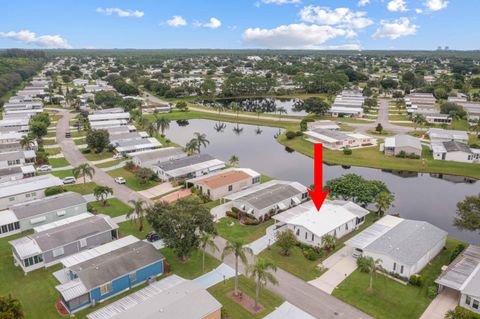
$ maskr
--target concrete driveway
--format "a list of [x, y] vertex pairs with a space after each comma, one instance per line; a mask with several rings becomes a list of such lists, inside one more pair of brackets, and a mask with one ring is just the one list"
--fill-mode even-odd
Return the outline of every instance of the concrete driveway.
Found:
[[453, 289], [445, 288], [442, 292], [435, 297], [420, 318], [421, 319], [444, 319], [446, 314], [448, 310], [453, 310], [457, 306], [459, 299], [459, 293]]
[[329, 294], [332, 294], [333, 290], [344, 280], [357, 268], [356, 259], [353, 258], [351, 252], [351, 248], [347, 247], [344, 247], [338, 251], [324, 261], [323, 266], [329, 269], [326, 272], [318, 278], [309, 282], [312, 285], [316, 287]]
[[148, 198], [152, 198], [157, 197], [170, 192], [173, 190], [179, 189], [182, 187], [173, 187], [171, 183], [169, 182], [165, 182], [158, 185], [148, 189], [142, 191], [138, 191], [139, 194]]

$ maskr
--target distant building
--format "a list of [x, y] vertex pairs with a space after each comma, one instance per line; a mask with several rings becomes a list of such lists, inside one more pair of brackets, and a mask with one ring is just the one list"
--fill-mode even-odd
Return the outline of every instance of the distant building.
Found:
[[325, 120], [318, 120], [316, 121], [307, 123], [307, 127], [308, 131], [319, 130], [336, 130], [340, 129], [340, 126], [333, 121]]
[[358, 91], [344, 90], [337, 96], [333, 104], [327, 113], [334, 117], [359, 117], [363, 116], [363, 105], [365, 101], [362, 92]]
[[410, 154], [414, 154], [421, 157], [422, 151], [422, 147], [419, 139], [415, 137], [408, 135], [397, 135], [393, 137], [389, 137], [385, 138], [384, 147], [384, 154], [387, 156], [396, 156], [403, 152], [407, 155]]

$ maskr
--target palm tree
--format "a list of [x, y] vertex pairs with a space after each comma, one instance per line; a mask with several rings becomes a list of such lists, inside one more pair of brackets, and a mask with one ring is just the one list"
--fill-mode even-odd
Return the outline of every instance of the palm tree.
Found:
[[34, 138], [32, 136], [28, 135], [24, 135], [20, 141], [20, 144], [23, 149], [27, 150], [31, 149], [32, 143], [34, 142]]
[[471, 127], [474, 132], [475, 132], [477, 137], [479, 137], [480, 135], [480, 117], [477, 119], [472, 121], [472, 127]]
[[151, 123], [148, 119], [144, 117], [140, 117], [138, 121], [139, 126], [143, 128], [147, 128]]
[[95, 169], [87, 163], [83, 163], [73, 169], [72, 171], [75, 178], [82, 177], [83, 177], [83, 182], [85, 188], [86, 181], [86, 179], [87, 175], [90, 179], [92, 179], [95, 172]]
[[163, 116], [162, 116], [155, 121], [155, 123], [157, 130], [161, 131], [161, 135], [164, 136], [164, 134], [165, 130], [169, 129], [170, 125], [170, 120]]
[[375, 199], [375, 204], [377, 208], [377, 213], [379, 216], [383, 216], [384, 212], [393, 206], [394, 196], [389, 192], [383, 191], [378, 194]]
[[93, 193], [97, 200], [102, 202], [102, 206], [107, 206], [107, 201], [108, 195], [113, 195], [113, 189], [107, 186], [98, 186], [94, 188]]
[[222, 252], [221, 259], [223, 260], [229, 254], [233, 253], [235, 257], [235, 283], [234, 294], [238, 296], [238, 264], [239, 258], [245, 266], [248, 262], [247, 258], [247, 254], [253, 255], [253, 251], [248, 247], [244, 246], [242, 241], [235, 240], [233, 241], [228, 241]]
[[195, 132], [194, 135], [194, 140], [196, 140], [197, 144], [197, 150], [199, 154], [201, 149], [202, 146], [205, 147], [210, 143], [207, 139], [206, 136], [206, 134], [204, 133]]
[[231, 164], [234, 168], [239, 162], [239, 159], [236, 155], [232, 155], [230, 159], [229, 160], [230, 166]]
[[330, 251], [334, 249], [336, 245], [336, 242], [337, 240], [335, 236], [330, 234], [323, 235], [321, 239], [322, 247], [328, 251]]
[[373, 278], [382, 261], [381, 259], [375, 259], [372, 257], [365, 257], [366, 264], [365, 265], [366, 269], [367, 269], [370, 276], [368, 290], [369, 292], [373, 291]]
[[279, 120], [281, 120], [282, 116], [282, 114], [287, 114], [287, 112], [285, 108], [283, 107], [278, 107], [276, 108], [276, 112], [278, 112], [279, 116]]
[[213, 239], [214, 239], [215, 236], [210, 233], [205, 232], [200, 236], [199, 240], [200, 244], [200, 248], [202, 249], [202, 273], [206, 272], [205, 271], [205, 259], [206, 249], [208, 248], [213, 251], [219, 251], [219, 250]]
[[260, 288], [264, 287], [268, 283], [276, 285], [279, 283], [275, 277], [270, 271], [277, 272], [277, 267], [271, 260], [263, 258], [257, 258], [255, 263], [249, 266], [247, 270], [247, 274], [256, 282], [255, 308], [258, 309]]
[[426, 121], [426, 119], [424, 115], [420, 114], [415, 114], [412, 119], [412, 120], [414, 124], [414, 130], [416, 130], [418, 125], [424, 124]]
[[130, 211], [126, 214], [127, 219], [130, 219], [132, 216], [131, 221], [136, 223], [138, 220], [139, 226], [139, 231], [142, 232], [144, 227], [145, 208], [143, 207], [145, 203], [145, 201], [141, 199], [136, 199], [138, 200], [130, 200], [128, 201], [134, 209]]
[[155, 124], [149, 121], [149, 123], [145, 129], [146, 129], [147, 133], [151, 136], [152, 136], [157, 132], [157, 128], [156, 128]]
[[214, 125], [214, 130], [218, 132], [223, 132], [226, 127], [226, 124], [224, 123], [219, 122]]
[[236, 114], [236, 118], [238, 122], [239, 113], [241, 110], [241, 109], [240, 105], [236, 102], [231, 102], [230, 105], [231, 110], [235, 112]]
[[190, 154], [193, 154], [198, 148], [198, 143], [196, 139], [192, 139], [187, 143], [185, 147], [185, 151]]

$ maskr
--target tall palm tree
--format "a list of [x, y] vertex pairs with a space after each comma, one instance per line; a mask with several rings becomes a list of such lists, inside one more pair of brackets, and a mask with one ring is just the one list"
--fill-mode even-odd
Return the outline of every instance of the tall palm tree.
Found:
[[131, 221], [135, 223], [139, 222], [139, 231], [142, 232], [144, 227], [145, 209], [144, 207], [145, 201], [141, 199], [136, 199], [138, 200], [130, 200], [128, 201], [134, 209], [130, 211], [126, 214], [127, 219], [128, 219], [132, 216]]
[[197, 152], [198, 147], [198, 143], [196, 139], [194, 138], [187, 143], [185, 147], [185, 151], [190, 154], [193, 154], [196, 150]]
[[287, 112], [285, 108], [283, 107], [278, 107], [276, 108], [276, 112], [278, 112], [279, 116], [279, 120], [281, 120], [282, 116], [282, 114], [287, 114]]
[[370, 275], [368, 290], [369, 292], [373, 291], [373, 278], [382, 261], [381, 259], [375, 259], [372, 257], [366, 257], [366, 259], [365, 259], [367, 262], [365, 266], [366, 266]]
[[241, 110], [241, 109], [240, 105], [236, 102], [231, 102], [230, 105], [231, 110], [235, 112], [236, 114], [236, 118], [238, 122], [239, 113]]
[[473, 120], [471, 129], [475, 132], [477, 137], [479, 137], [480, 135], [480, 116], [478, 119], [474, 120]]
[[251, 278], [255, 281], [256, 285], [255, 308], [258, 309], [260, 288], [264, 287], [268, 282], [275, 285], [279, 283], [278, 282], [274, 275], [270, 272], [272, 271], [276, 272], [277, 270], [275, 263], [268, 259], [263, 258], [259, 258], [255, 260], [254, 264], [248, 266], [247, 273]]
[[108, 195], [113, 195], [113, 189], [107, 186], [98, 186], [94, 188], [93, 193], [97, 200], [102, 202], [102, 206], [107, 206], [107, 201]]
[[152, 136], [157, 132], [157, 128], [154, 123], [150, 122], [149, 123], [145, 129], [146, 129], [147, 133], [151, 136]]
[[230, 166], [231, 164], [234, 168], [239, 162], [239, 159], [236, 155], [232, 155], [230, 159], [229, 160]]
[[73, 169], [72, 171], [75, 178], [82, 177], [83, 177], [83, 182], [85, 188], [86, 181], [86, 179], [87, 175], [90, 179], [92, 179], [95, 172], [95, 169], [87, 163], [83, 163]]
[[194, 138], [197, 142], [197, 149], [198, 153], [200, 153], [201, 147], [205, 147], [211, 142], [206, 138], [206, 134], [204, 133], [195, 132], [194, 134]]
[[219, 249], [215, 243], [214, 240], [214, 235], [210, 233], [205, 232], [200, 236], [199, 240], [200, 244], [200, 248], [202, 249], [202, 273], [206, 272], [205, 271], [205, 258], [206, 250], [207, 248], [213, 251], [219, 251]]
[[235, 283], [234, 294], [238, 296], [238, 264], [239, 258], [246, 267], [247, 263], [248, 265], [247, 254], [253, 255], [253, 251], [249, 247], [245, 247], [242, 241], [236, 240], [228, 241], [222, 252], [221, 258], [222, 260], [228, 255], [232, 253], [235, 257]]
[[30, 150], [33, 142], [34, 142], [35, 139], [30, 135], [24, 135], [20, 141], [20, 144], [22, 148], [26, 150]]
[[330, 234], [323, 235], [321, 239], [322, 247], [328, 251], [330, 251], [335, 248], [336, 244], [336, 238], [335, 236]]
[[166, 130], [170, 128], [170, 120], [163, 116], [157, 119], [156, 118], [155, 124], [157, 128], [161, 133], [162, 136], [164, 136], [165, 129]]

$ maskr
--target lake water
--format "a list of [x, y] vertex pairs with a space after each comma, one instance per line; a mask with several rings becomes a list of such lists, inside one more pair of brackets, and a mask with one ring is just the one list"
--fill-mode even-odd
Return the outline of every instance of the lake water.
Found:
[[212, 101], [205, 100], [199, 103], [206, 106], [215, 107], [220, 106], [226, 109], [230, 109], [230, 104], [234, 102], [238, 103], [243, 111], [254, 112], [259, 108], [263, 113], [278, 114], [275, 109], [278, 107], [284, 107], [287, 113], [282, 115], [294, 116], [298, 116], [302, 117], [308, 114], [304, 111], [294, 111], [294, 104], [297, 99], [281, 99], [259, 98], [244, 98], [242, 99], [219, 99]]
[[[282, 131], [277, 128], [256, 126], [203, 120], [189, 120], [189, 125], [180, 126], [173, 120], [169, 129], [166, 133], [167, 137], [178, 144], [184, 145], [192, 138], [194, 132], [205, 133], [210, 143], [202, 152], [210, 154], [226, 162], [234, 154], [240, 159], [239, 166], [251, 168], [261, 173], [275, 178], [301, 182], [305, 185], [310, 185], [313, 181], [313, 159], [296, 152], [289, 152], [275, 140], [275, 135]], [[330, 166], [324, 165], [324, 181], [349, 173], [356, 173], [367, 179], [382, 180], [395, 195], [396, 199], [393, 207], [390, 212], [397, 213], [402, 217], [427, 221], [449, 232], [451, 236], [473, 243], [479, 243], [480, 236], [476, 233], [459, 230], [451, 225], [456, 213], [456, 204], [468, 195], [475, 195], [480, 193], [480, 182], [463, 177], [447, 176], [442, 178], [425, 173], [392, 173], [376, 169], [357, 167], [345, 168], [341, 166]]]

